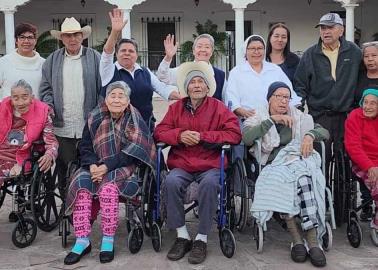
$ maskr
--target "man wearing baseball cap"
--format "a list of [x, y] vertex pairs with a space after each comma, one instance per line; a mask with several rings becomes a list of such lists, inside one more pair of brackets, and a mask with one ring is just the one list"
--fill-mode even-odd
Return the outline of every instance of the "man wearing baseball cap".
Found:
[[332, 142], [337, 147], [342, 147], [344, 131], [344, 123], [347, 113], [352, 110], [354, 102], [354, 92], [356, 87], [359, 67], [362, 56], [361, 51], [355, 44], [346, 40], [343, 36], [344, 30], [343, 21], [337, 13], [329, 13], [322, 16], [316, 27], [319, 27], [320, 37], [318, 43], [307, 49], [302, 57], [294, 78], [294, 89], [298, 95], [302, 97], [302, 104], [307, 103], [309, 112], [313, 117], [315, 121], [330, 131], [330, 139], [326, 144], [326, 165], [327, 169], [331, 158]]

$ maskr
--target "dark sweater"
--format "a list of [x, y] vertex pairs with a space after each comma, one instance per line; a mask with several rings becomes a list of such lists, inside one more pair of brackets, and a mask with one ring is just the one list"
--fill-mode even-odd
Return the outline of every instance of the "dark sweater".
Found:
[[361, 50], [353, 43], [341, 38], [336, 70], [336, 82], [331, 75], [331, 65], [329, 59], [322, 51], [322, 43], [320, 39], [318, 43], [307, 49], [301, 59], [294, 77], [294, 89], [298, 95], [302, 97], [302, 102], [307, 102], [309, 113], [314, 116], [319, 116], [323, 111], [344, 112], [348, 112], [353, 108], [354, 100], [354, 95], [356, 87], [359, 67], [362, 55]]

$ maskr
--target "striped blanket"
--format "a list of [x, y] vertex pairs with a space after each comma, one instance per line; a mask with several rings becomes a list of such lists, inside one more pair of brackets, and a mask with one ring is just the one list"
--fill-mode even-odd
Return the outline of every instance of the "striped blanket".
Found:
[[291, 215], [296, 215], [300, 213], [300, 201], [297, 192], [297, 183], [299, 178], [310, 176], [312, 181], [312, 186], [315, 196], [315, 200], [317, 204], [318, 232], [318, 237], [321, 244], [321, 238], [325, 232], [325, 179], [320, 168], [321, 162], [320, 155], [315, 151], [307, 158], [301, 158], [300, 150], [300, 144], [294, 140], [280, 151], [272, 163], [266, 166], [261, 172], [256, 183], [254, 198], [251, 208], [252, 215], [256, 220], [260, 224], [266, 229], [266, 223], [272, 216], [274, 211]]

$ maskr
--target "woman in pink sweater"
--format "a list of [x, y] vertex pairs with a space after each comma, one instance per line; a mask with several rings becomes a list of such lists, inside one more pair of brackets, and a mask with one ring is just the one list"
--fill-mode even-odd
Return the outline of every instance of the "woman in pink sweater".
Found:
[[364, 90], [360, 103], [361, 107], [354, 110], [350, 113], [345, 123], [345, 147], [353, 163], [352, 171], [359, 177], [360, 177], [370, 191], [371, 194], [376, 206], [375, 217], [372, 221], [372, 228], [378, 229], [378, 146], [378, 89], [371, 89], [373, 88]]
[[[44, 141], [45, 153], [38, 161], [40, 170], [45, 172], [50, 169], [57, 155], [58, 143], [53, 133], [53, 129], [51, 117], [52, 111], [49, 106], [33, 97], [32, 88], [25, 80], [20, 80], [11, 87], [11, 96], [4, 99], [0, 102], [0, 117], [1, 121], [0, 128], [0, 188], [5, 179], [20, 174], [23, 162], [29, 157], [33, 142], [37, 141], [41, 139]], [[30, 169], [30, 164], [26, 164], [26, 169]]]

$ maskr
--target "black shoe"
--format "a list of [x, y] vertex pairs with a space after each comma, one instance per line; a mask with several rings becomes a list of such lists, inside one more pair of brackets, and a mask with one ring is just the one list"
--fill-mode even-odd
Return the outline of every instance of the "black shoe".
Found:
[[107, 263], [111, 262], [114, 258], [114, 247], [112, 251], [101, 251], [99, 255], [100, 261], [102, 263]]
[[184, 257], [184, 255], [192, 249], [192, 240], [190, 240], [182, 238], [176, 238], [176, 239], [173, 245], [169, 251], [167, 255], [167, 258], [173, 261], [179, 260], [180, 259]]
[[91, 249], [91, 242], [84, 250], [81, 254], [76, 254], [78, 253], [71, 252], [65, 257], [64, 262], [65, 265], [71, 265], [76, 263], [79, 262], [82, 257], [89, 253], [90, 253]]
[[364, 207], [361, 212], [360, 215], [360, 221], [364, 222], [371, 221], [372, 219], [373, 211], [371, 206], [370, 205], [365, 207]]
[[202, 263], [206, 259], [207, 249], [207, 244], [204, 242], [200, 240], [196, 240], [193, 244], [193, 247], [190, 254], [188, 258], [188, 262], [192, 264], [198, 264]]
[[304, 244], [297, 244], [291, 248], [291, 257], [294, 262], [301, 263], [306, 261], [307, 255], [307, 250]]
[[310, 249], [309, 252], [310, 259], [312, 264], [317, 267], [324, 267], [326, 264], [326, 258], [324, 252], [318, 247], [314, 247]]

